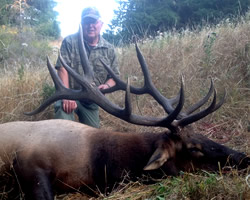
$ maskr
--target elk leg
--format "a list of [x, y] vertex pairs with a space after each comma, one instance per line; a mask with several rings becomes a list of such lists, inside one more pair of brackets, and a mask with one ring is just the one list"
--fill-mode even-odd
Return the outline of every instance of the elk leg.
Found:
[[17, 176], [17, 178], [25, 195], [25, 200], [52, 200], [54, 199], [54, 195], [52, 189], [51, 183], [50, 172], [40, 168], [36, 167], [32, 168], [22, 167], [23, 166], [19, 164], [21, 163], [16, 161], [13, 164], [14, 169]]

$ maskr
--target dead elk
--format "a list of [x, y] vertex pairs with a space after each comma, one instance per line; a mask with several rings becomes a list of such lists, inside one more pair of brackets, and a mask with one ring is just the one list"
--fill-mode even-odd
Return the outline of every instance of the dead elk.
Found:
[[[116, 82], [116, 87], [101, 92], [91, 83], [92, 73], [89, 68], [84, 47], [81, 36], [79, 40], [82, 53], [82, 65], [85, 72], [84, 76], [77, 74], [60, 58], [64, 66], [70, 75], [82, 86], [82, 90], [74, 90], [65, 88], [48, 59], [48, 67], [56, 88], [56, 92], [36, 110], [28, 114], [33, 115], [42, 111], [53, 102], [60, 99], [89, 100], [97, 104], [111, 114], [128, 122], [140, 125], [165, 127], [166, 131], [158, 134], [148, 133], [124, 133], [108, 131], [97, 129], [75, 122], [64, 120], [49, 120], [34, 122], [11, 122], [0, 125], [0, 170], [7, 170], [12, 164], [22, 189], [25, 194], [25, 199], [46, 200], [53, 200], [55, 192], [64, 192], [71, 191], [73, 187], [78, 190], [89, 188], [96, 189], [103, 191], [107, 188], [112, 189], [114, 185], [120, 181], [124, 173], [128, 173], [131, 179], [139, 177], [143, 174], [148, 174], [154, 177], [163, 176], [162, 172], [166, 175], [176, 175], [181, 171], [192, 171], [198, 168], [214, 171], [218, 170], [218, 162], [220, 166], [229, 165], [240, 168], [245, 168], [249, 166], [250, 160], [246, 155], [214, 142], [192, 130], [191, 124], [217, 110], [224, 103], [224, 97], [216, 104], [216, 93], [212, 80], [208, 94], [185, 112], [182, 111], [184, 100], [184, 90], [182, 80], [179, 94], [174, 99], [169, 99], [161, 95], [153, 84], [145, 60], [136, 44], [137, 55], [145, 78], [145, 83], [143, 87], [137, 88], [123, 82], [106, 66], [106, 68]], [[167, 116], [161, 117], [150, 117], [136, 115], [132, 113], [130, 98], [130, 93], [139, 94], [149, 94], [166, 110]], [[125, 108], [121, 108], [109, 101], [103, 93], [121, 90], [126, 90]], [[201, 111], [196, 111], [209, 100], [213, 94], [211, 104]]]

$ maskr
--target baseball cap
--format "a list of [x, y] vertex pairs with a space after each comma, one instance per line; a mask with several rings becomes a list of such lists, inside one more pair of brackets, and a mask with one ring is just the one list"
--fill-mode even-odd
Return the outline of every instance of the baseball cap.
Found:
[[97, 8], [95, 7], [89, 7], [85, 8], [82, 12], [81, 19], [82, 20], [88, 17], [92, 18], [97, 20], [101, 18], [101, 16]]

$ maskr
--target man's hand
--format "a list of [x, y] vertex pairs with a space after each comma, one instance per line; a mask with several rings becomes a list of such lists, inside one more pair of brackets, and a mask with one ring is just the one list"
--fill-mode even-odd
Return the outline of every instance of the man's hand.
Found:
[[107, 89], [111, 87], [107, 84], [103, 84], [101, 85], [100, 85], [97, 87], [101, 90]]
[[72, 113], [77, 107], [77, 105], [76, 101], [70, 100], [64, 100], [62, 101], [63, 105], [63, 110], [68, 114]]
[[105, 84], [102, 84], [97, 87], [101, 90], [102, 90], [110, 88], [116, 85], [115, 81], [111, 78], [107, 80]]

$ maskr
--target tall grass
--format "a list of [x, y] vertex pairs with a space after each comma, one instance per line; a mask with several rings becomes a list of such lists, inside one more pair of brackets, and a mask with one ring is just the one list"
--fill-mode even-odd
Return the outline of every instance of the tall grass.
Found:
[[[154, 84], [166, 96], [170, 98], [176, 95], [180, 87], [180, 76], [184, 75], [185, 85], [185, 107], [192, 105], [205, 95], [209, 88], [210, 77], [213, 79], [220, 99], [226, 89], [227, 94], [226, 101], [221, 109], [202, 120], [196, 123], [196, 129], [214, 140], [237, 150], [250, 154], [250, 120], [249, 116], [250, 106], [250, 21], [246, 17], [233, 24], [228, 20], [216, 26], [209, 26], [190, 31], [186, 29], [180, 32], [172, 31], [163, 34], [156, 39], [143, 41], [139, 46], [148, 64]], [[35, 55], [19, 54], [11, 48], [11, 43], [7, 44], [7, 39], [1, 39], [4, 30], [0, 30], [0, 37], [5, 49], [0, 50], [6, 54], [0, 61], [0, 122], [23, 120], [38, 120], [53, 118], [53, 107], [34, 117], [25, 117], [22, 112], [32, 110], [39, 105], [52, 85], [45, 63], [45, 54], [52, 54], [52, 49], [47, 48], [43, 45], [35, 44], [39, 41], [26, 41], [36, 45], [37, 49], [42, 48], [43, 55]], [[225, 176], [214, 174], [207, 174], [203, 172], [196, 174], [185, 174], [179, 177], [166, 179], [156, 184], [148, 186], [143, 185], [139, 182], [126, 185], [121, 189], [107, 196], [100, 194], [100, 199], [104, 198], [111, 199], [218, 199], [248, 199], [250, 195], [250, 189], [246, 183], [245, 176], [250, 172], [246, 170], [241, 175], [234, 171]], [[117, 48], [122, 80], [130, 79], [132, 85], [143, 85], [142, 75], [133, 45]], [[163, 109], [149, 96], [133, 96], [133, 111], [141, 114], [159, 116], [165, 115]], [[143, 131], [148, 130], [157, 131], [158, 129], [137, 126], [125, 123], [101, 110], [101, 119], [102, 127], [106, 129], [125, 131]], [[121, 106], [123, 106], [124, 92], [117, 92], [107, 96], [113, 101]], [[78, 195], [74, 196], [58, 197], [58, 199], [84, 199]], [[55, 55], [52, 62], [55, 62]]]
[[[223, 107], [197, 124], [203, 124], [207, 126], [213, 134], [214, 138], [224, 140], [234, 137], [241, 138], [243, 133], [248, 133], [249, 125], [249, 118], [248, 114], [250, 109], [249, 99], [250, 95], [250, 34], [249, 36], [250, 26], [249, 21], [242, 20], [238, 23], [234, 24], [227, 21], [212, 27], [208, 26], [195, 31], [191, 31], [187, 29], [180, 32], [167, 32], [162, 36], [155, 40], [148, 40], [139, 45], [147, 61], [155, 85], [165, 96], [172, 97], [176, 95], [180, 86], [180, 78], [183, 74], [185, 82], [185, 98], [186, 96], [185, 106], [188, 106], [196, 102], [205, 95], [209, 88], [210, 78], [214, 80], [216, 88], [218, 92], [218, 99], [223, 94], [225, 89], [227, 94], [226, 101]], [[130, 76], [133, 84], [142, 84], [143, 80], [133, 45], [131, 46], [118, 49], [122, 77], [125, 81]], [[135, 100], [134, 110], [140, 112], [147, 114], [164, 115], [162, 109], [156, 106], [155, 102], [147, 97], [137, 97]], [[126, 124], [125, 130], [128, 129], [128, 124]], [[248, 151], [248, 147], [242, 150]], [[219, 135], [227, 133], [226, 136]]]
[[36, 120], [46, 118], [50, 115], [47, 113], [42, 113], [41, 115], [33, 117], [26, 117], [23, 112], [34, 109], [46, 94], [44, 94], [44, 90], [47, 84], [52, 84], [46, 66], [46, 55], [52, 55], [52, 59], [56, 59], [53, 53], [53, 47], [50, 45], [48, 40], [36, 36], [32, 29], [26, 28], [19, 30], [11, 27], [1, 26], [0, 29], [0, 92], [0, 122], [14, 121], [19, 120]]

